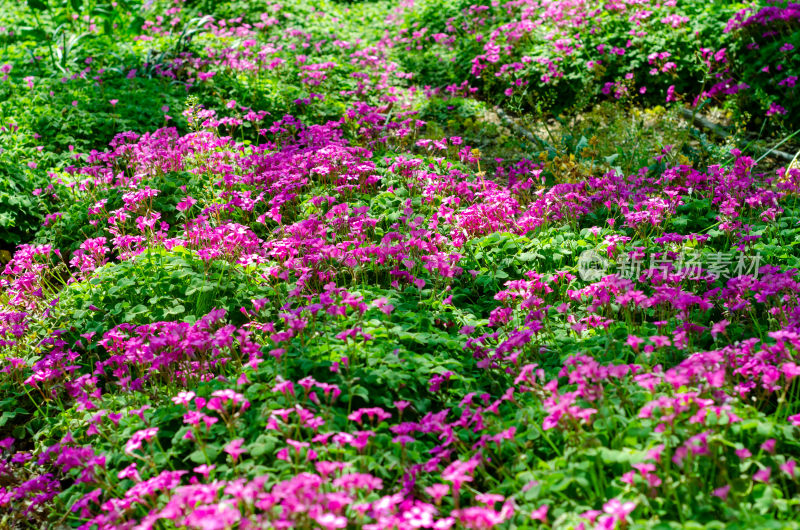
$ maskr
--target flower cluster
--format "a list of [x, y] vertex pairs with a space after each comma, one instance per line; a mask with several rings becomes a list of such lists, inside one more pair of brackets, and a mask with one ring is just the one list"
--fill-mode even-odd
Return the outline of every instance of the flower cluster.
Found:
[[[800, 488], [796, 443], [800, 427], [800, 285], [796, 244], [800, 168], [768, 170], [736, 148], [725, 152], [729, 164], [699, 165], [659, 144], [654, 159], [634, 172], [535, 153], [491, 163], [467, 132], [445, 133], [426, 124], [436, 104], [468, 105], [478, 93], [510, 97], [563, 88], [588, 64], [596, 91], [620, 99], [664, 88], [668, 98], [714, 98], [748, 92], [736, 76], [744, 38], [780, 49], [774, 66], [788, 94], [796, 85], [794, 47], [772, 25], [798, 23], [796, 4], [724, 12], [731, 48], [702, 46], [691, 58], [683, 49], [699, 21], [696, 2], [513, 0], [427, 10], [432, 3], [400, 2], [387, 8], [377, 33], [333, 16], [334, 8], [266, 2], [258, 14], [194, 17], [190, 2], [144, 2], [134, 48], [170, 44], [157, 61], [102, 74], [89, 59], [80, 68], [104, 81], [174, 83], [194, 93], [181, 113], [160, 107], [159, 128], [117, 133], [105, 149], [71, 154], [34, 196], [49, 213], [35, 240], [16, 247], [0, 276], [0, 520], [13, 525], [71, 525], [82, 529], [175, 528], [469, 529], [547, 527], [584, 530], [683, 525], [693, 521], [777, 527], [794, 525]], [[415, 85], [414, 57], [446, 63], [462, 54], [471, 79], [435, 87]], [[245, 107], [236, 86], [257, 92], [277, 79], [290, 80], [289, 108], [267, 98]], [[759, 263], [721, 275], [717, 255], [759, 255]], [[613, 267], [592, 278], [580, 273], [584, 251]], [[704, 70], [705, 88], [677, 89], [679, 76], [696, 74], [695, 66]], [[70, 23], [100, 35], [94, 15]], [[772, 102], [770, 116], [782, 116], [792, 103]], [[650, 50], [649, 33], [671, 34]], [[5, 64], [3, 83], [14, 82], [14, 69]], [[420, 12], [442, 24], [418, 24]]]

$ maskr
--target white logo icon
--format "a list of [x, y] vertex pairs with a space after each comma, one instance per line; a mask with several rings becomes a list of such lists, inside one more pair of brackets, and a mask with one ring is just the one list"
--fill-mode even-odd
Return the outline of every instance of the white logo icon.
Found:
[[592, 282], [597, 281], [604, 277], [609, 264], [608, 260], [593, 250], [585, 250], [580, 255], [578, 261], [578, 273], [583, 280]]

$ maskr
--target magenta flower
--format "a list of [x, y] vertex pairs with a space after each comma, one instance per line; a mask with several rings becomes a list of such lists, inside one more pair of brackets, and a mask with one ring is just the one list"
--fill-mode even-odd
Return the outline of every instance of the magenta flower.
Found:
[[639, 352], [639, 347], [645, 340], [633, 335], [629, 335], [626, 340], [626, 342], [635, 352]]
[[171, 398], [174, 403], [178, 405], [183, 405], [188, 407], [191, 402], [196, 396], [195, 392], [189, 391], [183, 391], [178, 393], [175, 397]]
[[780, 465], [780, 469], [783, 471], [793, 479], [795, 478], [795, 471], [797, 466], [797, 462], [792, 459], [788, 459], [785, 463]]
[[194, 468], [193, 467], [193, 471], [197, 473], [202, 475], [207, 480], [210, 474], [217, 466], [214, 465], [203, 464]]
[[538, 508], [532, 511], [530, 517], [534, 520], [540, 521], [542, 523], [547, 523], [547, 518], [549, 507], [548, 505], [543, 505]]
[[402, 411], [407, 408], [411, 404], [407, 401], [400, 400], [394, 402], [394, 406], [400, 411]]
[[725, 334], [726, 329], [730, 323], [728, 320], [724, 319], [712, 324], [711, 331], [712, 336], [715, 340], [718, 334]]
[[438, 483], [425, 488], [426, 493], [431, 496], [436, 504], [439, 505], [441, 501], [449, 492], [449, 486], [445, 484]]
[[348, 522], [346, 517], [332, 513], [326, 512], [315, 517], [314, 519], [320, 526], [326, 530], [331, 530], [343, 528], [347, 526]]
[[718, 497], [723, 500], [726, 500], [728, 496], [731, 487], [730, 485], [726, 485], [715, 489], [712, 493], [712, 495]]
[[771, 468], [767, 467], [759, 470], [753, 476], [753, 480], [757, 482], [761, 482], [765, 483], [769, 482], [771, 474]]
[[766, 116], [772, 116], [777, 114], [780, 115], [785, 115], [787, 112], [785, 108], [775, 102], [772, 102], [769, 108], [766, 113]]
[[125, 449], [126, 454], [132, 455], [134, 451], [141, 448], [144, 442], [149, 442], [154, 439], [159, 429], [156, 427], [148, 428], [135, 432], [131, 437], [126, 444]]
[[618, 523], [622, 523], [636, 507], [636, 503], [632, 502], [622, 502], [615, 498], [604, 504], [603, 511], [613, 517]]
[[141, 478], [138, 472], [137, 468], [137, 464], [138, 463], [134, 462], [120, 471], [116, 476], [120, 479], [124, 479], [128, 478], [136, 482], [141, 482]]
[[241, 448], [245, 440], [240, 438], [230, 442], [225, 446], [223, 450], [231, 456], [233, 462], [236, 462], [240, 455], [247, 451]]

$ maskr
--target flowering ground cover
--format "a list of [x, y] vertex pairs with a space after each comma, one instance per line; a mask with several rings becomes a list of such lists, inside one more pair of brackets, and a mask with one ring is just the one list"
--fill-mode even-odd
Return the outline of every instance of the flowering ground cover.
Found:
[[302, 528], [457, 529], [797, 528], [800, 524], [800, 206], [798, 73], [800, 69], [800, 4], [775, 1], [404, 0], [400, 2], [137, 0], [30, 0], [0, 4], [0, 37], [0, 525], [7, 528], [164, 529]]

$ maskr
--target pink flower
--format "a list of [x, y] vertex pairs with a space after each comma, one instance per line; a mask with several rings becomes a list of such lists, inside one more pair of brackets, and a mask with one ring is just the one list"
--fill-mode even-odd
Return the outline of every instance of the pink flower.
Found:
[[789, 381], [796, 377], [800, 375], [800, 366], [795, 363], [791, 362], [786, 362], [781, 367], [781, 371], [788, 381]]
[[665, 336], [655, 335], [650, 337], [650, 339], [654, 344], [658, 348], [669, 347], [671, 343], [670, 339]]
[[204, 476], [204, 478], [208, 479], [210, 472], [214, 470], [216, 466], [214, 465], [203, 464], [196, 467], [192, 470]]
[[138, 483], [142, 480], [137, 470], [137, 463], [135, 462], [118, 472], [117, 477], [120, 479], [124, 479], [128, 478]]
[[765, 468], [756, 472], [753, 476], [753, 480], [757, 482], [761, 482], [765, 483], [769, 482], [771, 473], [771, 468]]
[[401, 401], [396, 401], [394, 402], [394, 406], [400, 411], [402, 411], [410, 405], [411, 404], [407, 401], [399, 400]]
[[392, 443], [397, 443], [404, 447], [409, 443], [411, 443], [415, 441], [416, 440], [412, 437], [407, 435], [400, 435], [392, 439]]
[[623, 522], [632, 511], [636, 508], [636, 504], [633, 502], [622, 502], [615, 498], [604, 504], [603, 511], [613, 517], [619, 522]]
[[235, 463], [240, 455], [246, 452], [242, 447], [244, 440], [240, 438], [232, 441], [224, 447], [224, 451], [229, 454]]
[[496, 503], [505, 501], [505, 497], [501, 495], [488, 493], [480, 493], [475, 496], [475, 499], [479, 502], [493, 507]]
[[[593, 524], [597, 518], [602, 512], [598, 510], [589, 510], [580, 514], [579, 517], [587, 520]], [[613, 522], [613, 518], [609, 518], [609, 520]]]
[[776, 114], [785, 115], [787, 110], [783, 107], [774, 102], [772, 102], [766, 114], [768, 117]]
[[326, 512], [315, 517], [314, 520], [323, 528], [327, 530], [337, 529], [347, 527], [348, 521], [346, 517], [334, 514], [335, 513]]
[[797, 464], [796, 460], [791, 459], [780, 465], [780, 469], [789, 475], [791, 478], [795, 479], [795, 471]]
[[628, 335], [626, 342], [634, 351], [638, 353], [639, 347], [645, 340], [633, 335]]
[[549, 507], [548, 505], [543, 505], [538, 508], [532, 511], [530, 516], [532, 520], [537, 520], [546, 524]]
[[116, 99], [112, 99], [108, 102], [110, 103], [112, 107], [115, 107], [118, 102], [118, 100]]
[[156, 435], [159, 429], [155, 427], [153, 428], [148, 428], [135, 432], [131, 437], [126, 444], [125, 449], [126, 454], [132, 455], [134, 450], [140, 449], [145, 441], [148, 442], [152, 440]]
[[711, 335], [715, 340], [718, 334], [725, 334], [726, 327], [731, 323], [725, 319], [713, 324], [711, 328]]
[[660, 458], [662, 453], [665, 448], [665, 444], [660, 444], [655, 447], [647, 452], [647, 458], [655, 460], [656, 462], [660, 462]]
[[279, 380], [277, 384], [273, 387], [272, 392], [278, 392], [282, 393], [287, 396], [290, 395], [294, 397], [295, 396], [294, 385], [291, 381], [283, 381]]
[[189, 391], [182, 391], [175, 396], [170, 399], [177, 405], [183, 405], [188, 407], [190, 403], [196, 396], [195, 392]]
[[730, 490], [731, 486], [730, 485], [726, 485], [716, 489], [712, 492], [712, 495], [717, 497], [723, 500], [726, 500]]
[[448, 494], [449, 490], [449, 486], [445, 484], [438, 483], [424, 489], [434, 500], [437, 505], [441, 502], [442, 498]]
[[388, 419], [392, 416], [379, 407], [373, 407], [371, 408], [363, 408], [355, 411], [348, 415], [348, 419], [357, 423], [360, 425], [363, 420], [363, 416], [366, 415], [371, 422], [375, 417], [380, 422]]
[[460, 489], [462, 484], [466, 482], [470, 482], [474, 479], [470, 475], [478, 465], [479, 461], [474, 458], [466, 462], [460, 460], [456, 460], [449, 465], [442, 473], [442, 478], [447, 481], [452, 482], [454, 491], [456, 492]]
[[452, 517], [446, 517], [435, 522], [433, 526], [434, 530], [448, 530], [454, 526], [456, 520]]
[[383, 313], [387, 316], [391, 314], [394, 309], [394, 306], [388, 302], [388, 301], [385, 297], [381, 297], [374, 301], [374, 305]]

